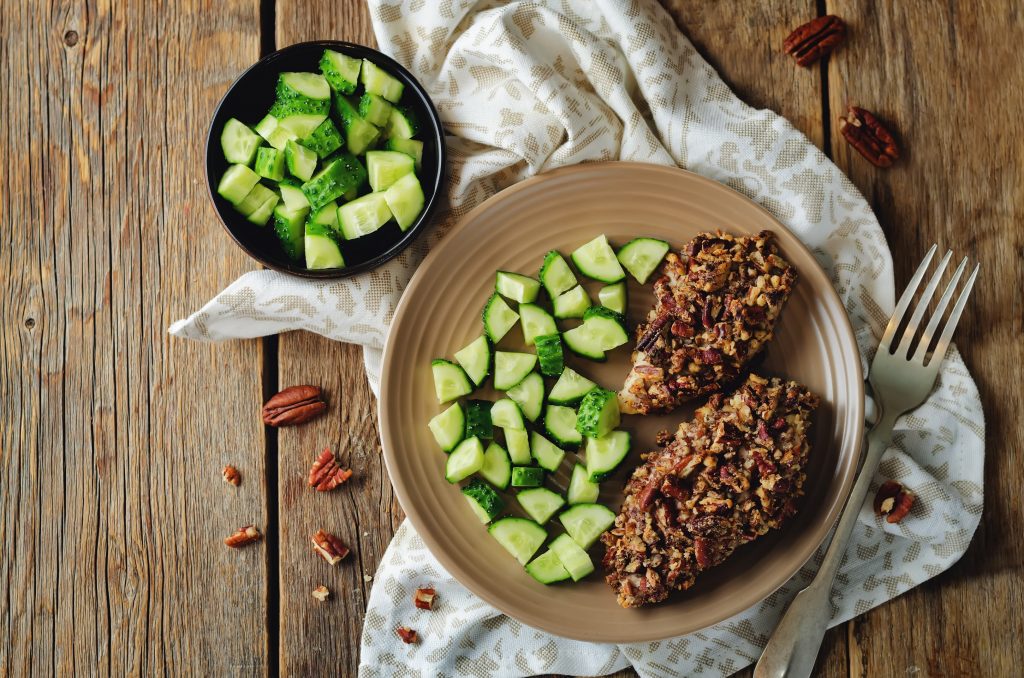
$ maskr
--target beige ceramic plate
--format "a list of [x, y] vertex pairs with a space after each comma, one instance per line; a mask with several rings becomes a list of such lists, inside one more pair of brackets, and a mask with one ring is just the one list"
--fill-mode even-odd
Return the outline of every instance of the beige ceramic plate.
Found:
[[[810, 252], [766, 211], [721, 184], [678, 169], [631, 163], [603, 163], [571, 167], [532, 178], [498, 194], [468, 214], [421, 265], [400, 302], [386, 347], [379, 410], [385, 460], [400, 502], [430, 550], [457, 580], [493, 606], [529, 625], [564, 637], [603, 642], [639, 642], [689, 633], [725, 619], [767, 597], [796, 572], [814, 552], [837, 517], [854, 478], [863, 427], [863, 385], [855, 341], [840, 301]], [[797, 379], [822, 397], [822, 405], [815, 416], [807, 492], [798, 515], [783, 529], [737, 551], [725, 564], [700, 576], [694, 588], [650, 609], [621, 609], [599, 572], [579, 583], [545, 586], [536, 582], [486, 532], [458, 490], [444, 479], [445, 458], [427, 429], [427, 421], [442, 409], [436, 402], [429, 365], [432, 358], [450, 357], [482, 332], [480, 310], [493, 288], [497, 268], [536, 276], [545, 251], [556, 248], [566, 254], [603, 232], [617, 246], [638, 235], [665, 239], [678, 249], [698, 232], [720, 228], [735, 234], [752, 234], [766, 228], [775, 232], [783, 254], [801, 274], [759, 372]], [[634, 448], [623, 469], [602, 484], [602, 501], [617, 511], [624, 482], [644, 450], [653, 449], [655, 433], [692, 416], [692, 407], [664, 417], [623, 416], [623, 427], [634, 433]], [[618, 389], [629, 368], [629, 347], [611, 352], [605, 365], [570, 356], [569, 364], [606, 387]], [[630, 279], [630, 319], [644, 318], [653, 295]], [[524, 350], [518, 324], [500, 344], [510, 350]], [[552, 480], [564, 490], [572, 453]], [[603, 547], [597, 546], [590, 552], [599, 570]], [[488, 387], [473, 396], [494, 399], [496, 394]], [[586, 282], [594, 300], [599, 286]], [[522, 515], [514, 499], [509, 501], [514, 513]]]

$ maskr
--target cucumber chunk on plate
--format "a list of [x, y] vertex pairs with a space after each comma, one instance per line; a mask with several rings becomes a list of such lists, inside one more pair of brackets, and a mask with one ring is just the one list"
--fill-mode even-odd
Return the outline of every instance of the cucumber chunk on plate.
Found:
[[330, 118], [326, 118], [311, 132], [302, 139], [301, 145], [315, 152], [318, 157], [322, 159], [341, 148], [344, 142], [340, 132]]
[[392, 215], [383, 193], [370, 193], [344, 204], [337, 210], [341, 233], [346, 240], [352, 240], [376, 232], [391, 219]]
[[507, 489], [511, 481], [512, 467], [509, 456], [505, 449], [496, 443], [492, 441], [485, 451], [483, 465], [479, 471], [479, 475], [499, 489]]
[[321, 72], [332, 89], [343, 94], [350, 94], [354, 92], [358, 83], [362, 63], [361, 59], [351, 57], [329, 49], [324, 52], [319, 64]]
[[574, 505], [560, 515], [559, 519], [569, 536], [583, 549], [589, 548], [600, 536], [604, 532], [614, 524], [616, 514], [601, 504], [591, 503]]
[[[512, 463], [519, 465], [527, 465], [532, 464], [532, 458], [529, 445], [529, 434], [525, 429], [509, 428], [504, 429], [506, 447]], [[492, 411], [492, 422], [493, 420], [493, 409]]]
[[428, 422], [428, 427], [441, 449], [446, 452], [451, 452], [464, 438], [466, 423], [465, 414], [461, 405], [456, 402]]
[[400, 137], [391, 137], [386, 142], [385, 147], [390, 150], [404, 153], [413, 157], [416, 171], [421, 170], [423, 151], [424, 145], [422, 141], [411, 139], [404, 139]]
[[521, 303], [531, 303], [535, 301], [539, 293], [540, 285], [539, 281], [524, 275], [512, 272], [498, 271], [496, 275], [495, 290], [500, 294], [505, 297]]
[[576, 427], [577, 431], [588, 438], [602, 438], [614, 430], [620, 424], [620, 412], [617, 397], [615, 392], [598, 387], [593, 389], [583, 398], [578, 411]]
[[309, 180], [312, 176], [315, 170], [317, 161], [317, 156], [315, 152], [301, 145], [294, 140], [288, 139], [284, 146], [285, 157], [287, 168], [290, 174], [304, 182]]
[[385, 190], [401, 178], [406, 175], [414, 172], [414, 159], [408, 155], [395, 151], [388, 151], [366, 151], [366, 166], [370, 185], [373, 191], [381, 191]]
[[518, 404], [524, 416], [530, 421], [535, 421], [540, 416], [544, 401], [544, 382], [540, 374], [535, 372], [526, 376], [520, 383], [506, 391], [507, 395]]
[[629, 338], [625, 325], [625, 320], [622, 315], [602, 306], [593, 306], [584, 313], [584, 324], [588, 326], [588, 329], [600, 343], [601, 348], [607, 351], [627, 343]]
[[570, 505], [585, 503], [592, 503], [597, 501], [599, 496], [599, 487], [598, 483], [591, 481], [586, 467], [581, 464], [575, 464], [571, 476], [570, 483], [567, 490], [567, 500]]
[[401, 98], [404, 88], [403, 83], [369, 60], [364, 59], [362, 67], [361, 80], [366, 92], [380, 96], [392, 103], [397, 103]]
[[530, 520], [522, 518], [511, 517], [500, 520], [492, 524], [487, 531], [512, 555], [518, 560], [520, 564], [525, 566], [547, 538], [547, 532], [538, 524]]
[[344, 96], [336, 94], [334, 98], [334, 103], [345, 131], [345, 139], [348, 150], [354, 154], [362, 154], [376, 142], [381, 133], [380, 129], [360, 116], [355, 106]]
[[534, 341], [541, 372], [544, 376], [558, 377], [564, 369], [564, 357], [561, 336], [557, 333], [535, 337]]
[[482, 467], [484, 462], [484, 449], [480, 440], [475, 437], [464, 439], [452, 452], [447, 458], [445, 478], [450, 483], [456, 483], [479, 471]]
[[571, 256], [574, 263], [583, 274], [593, 279], [606, 283], [613, 283], [621, 280], [626, 276], [605, 235], [601, 235], [574, 251]]
[[257, 150], [264, 140], [247, 126], [234, 118], [230, 118], [223, 127], [220, 139], [222, 151], [226, 161], [232, 164], [250, 165], [256, 156]]
[[475, 515], [482, 521], [485, 525], [498, 516], [504, 508], [504, 502], [495, 490], [486, 483], [478, 479], [474, 479], [460, 491], [466, 498]]
[[303, 259], [304, 253], [305, 219], [309, 208], [302, 208], [295, 210], [289, 209], [287, 205], [282, 202], [275, 206], [273, 212], [275, 232], [287, 256], [296, 261]]
[[643, 237], [634, 239], [621, 248], [617, 254], [617, 259], [626, 270], [641, 284], [645, 284], [648, 278], [658, 266], [669, 250], [669, 245], [666, 241]]
[[601, 305], [614, 311], [621, 314], [625, 314], [628, 308], [627, 295], [627, 287], [625, 281], [621, 281], [617, 283], [603, 287], [599, 291], [598, 298]]
[[235, 205], [236, 210], [245, 216], [249, 217], [254, 214], [257, 210], [277, 196], [273, 191], [262, 184], [256, 183], [248, 193], [241, 201]]
[[586, 457], [587, 473], [590, 481], [594, 483], [600, 482], [612, 474], [629, 454], [631, 441], [631, 436], [627, 431], [615, 430], [600, 438], [587, 438], [585, 449]]
[[493, 425], [502, 428], [506, 430], [506, 436], [508, 430], [525, 430], [525, 424], [521, 410], [518, 404], [510, 398], [504, 398], [494, 402], [491, 408], [490, 414]]
[[551, 298], [555, 299], [561, 294], [571, 289], [577, 285], [577, 280], [566, 262], [559, 252], [552, 250], [546, 254], [538, 277]]
[[359, 102], [358, 111], [363, 118], [372, 124], [378, 127], [382, 127], [386, 125], [390, 116], [392, 104], [380, 96], [372, 93], [364, 93]]
[[310, 269], [319, 269], [340, 268], [344, 267], [345, 263], [338, 244], [336, 234], [329, 226], [308, 221], [305, 226], [304, 249], [306, 267]]
[[283, 203], [289, 210], [293, 211], [304, 210], [309, 211], [310, 205], [302, 190], [296, 186], [283, 183], [278, 186], [280, 191]]
[[507, 391], [517, 385], [532, 372], [538, 357], [534, 354], [511, 352], [495, 351], [494, 388]]
[[282, 151], [269, 147], [262, 147], [258, 149], [254, 166], [254, 171], [260, 176], [276, 182], [284, 179], [285, 175], [285, 155]]
[[482, 316], [485, 332], [490, 341], [496, 345], [519, 319], [519, 314], [512, 310], [498, 293], [493, 293], [485, 305]]
[[466, 438], [475, 437], [483, 439], [489, 439], [493, 437], [493, 426], [490, 414], [491, 402], [482, 400], [471, 400], [466, 403]]
[[556, 471], [564, 458], [566, 452], [540, 434], [535, 431], [531, 433], [530, 441], [531, 453], [539, 466], [544, 469], [550, 472]]
[[588, 392], [597, 386], [594, 382], [584, 377], [571, 368], [566, 367], [550, 391], [548, 398], [550, 402], [561, 405], [571, 405], [579, 403]]
[[410, 172], [397, 180], [384, 191], [384, 197], [401, 230], [405, 231], [416, 221], [423, 209], [425, 202], [425, 197], [420, 183], [416, 175]]
[[512, 479], [511, 483], [512, 487], [537, 487], [543, 485], [544, 473], [544, 469], [533, 466], [515, 466], [512, 471]]
[[400, 106], [394, 106], [391, 111], [384, 133], [387, 138], [398, 138], [411, 139], [417, 133], [419, 125], [415, 115], [407, 108]]
[[236, 206], [242, 202], [259, 182], [260, 177], [250, 168], [242, 164], [235, 164], [227, 169], [219, 182], [217, 190], [218, 194], [229, 202]]
[[574, 581], [578, 581], [593, 572], [595, 568], [588, 554], [567, 534], [561, 534], [551, 542], [549, 550], [555, 553], [562, 565]]
[[267, 114], [253, 129], [273, 147], [279, 150], [284, 149], [286, 144], [289, 140], [296, 140], [299, 138], [297, 134], [290, 130], [280, 125], [278, 119], [272, 115]]
[[565, 499], [558, 494], [544, 487], [536, 487], [518, 492], [516, 498], [527, 514], [540, 525], [544, 525], [565, 503]]
[[534, 579], [540, 583], [547, 585], [569, 579], [570, 575], [556, 554], [550, 549], [529, 563], [525, 567], [526, 572]]
[[491, 369], [491, 348], [486, 336], [482, 335], [457, 352], [453, 356], [476, 386], [480, 386], [485, 380]]
[[553, 317], [544, 308], [532, 303], [524, 303], [519, 306], [519, 311], [525, 345], [533, 345], [536, 336], [558, 334], [558, 328]]
[[559, 319], [582, 318], [585, 312], [591, 305], [591, 300], [582, 286], [577, 285], [552, 300], [554, 316]]
[[435, 390], [439, 403], [445, 403], [468, 394], [473, 390], [469, 380], [462, 368], [448, 360], [434, 359], [431, 364]]
[[550, 404], [546, 407], [544, 419], [545, 430], [550, 438], [554, 440], [557, 445], [563, 448], [570, 448], [583, 443], [583, 436], [576, 430], [577, 416], [575, 410], [563, 406]]
[[603, 344], [602, 338], [596, 335], [591, 327], [585, 323], [563, 332], [563, 341], [571, 352], [594, 361], [601, 362], [606, 360], [605, 351], [601, 348]]
[[330, 162], [318, 173], [302, 184], [301, 189], [306, 196], [313, 210], [317, 210], [322, 206], [341, 197], [352, 188], [357, 187], [365, 181], [367, 176], [366, 170], [358, 159], [354, 155], [343, 153]]

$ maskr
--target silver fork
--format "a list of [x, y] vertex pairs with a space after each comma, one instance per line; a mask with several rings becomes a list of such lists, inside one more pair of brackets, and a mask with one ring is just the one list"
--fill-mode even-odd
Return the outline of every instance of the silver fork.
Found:
[[941, 363], [978, 273], [976, 265], [963, 287], [943, 328], [930, 359], [926, 361], [928, 350], [967, 265], [966, 257], [960, 264], [946, 288], [912, 355], [913, 340], [952, 254], [947, 251], [908, 320], [905, 315], [938, 247], [933, 245], [910, 281], [889, 321], [870, 369], [869, 379], [879, 411], [877, 420], [867, 437], [868, 448], [858, 477], [842, 513], [820, 568], [810, 585], [797, 594], [775, 629], [754, 670], [755, 678], [802, 678], [811, 675], [831, 613], [831, 590], [851, 533], [882, 455], [890, 442], [897, 417], [921, 404], [934, 386]]

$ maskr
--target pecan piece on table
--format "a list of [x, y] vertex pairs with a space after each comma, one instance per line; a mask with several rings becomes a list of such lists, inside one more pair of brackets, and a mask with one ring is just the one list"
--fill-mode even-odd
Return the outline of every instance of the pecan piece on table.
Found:
[[320, 585], [311, 592], [312, 597], [321, 602], [325, 601], [329, 598], [330, 594], [329, 590], [325, 585]]
[[350, 479], [352, 475], [352, 470], [342, 468], [329, 448], [325, 448], [315, 461], [309, 473], [308, 485], [320, 492], [325, 492], [333, 490]]
[[871, 163], [877, 167], [885, 168], [891, 166], [899, 157], [899, 150], [894, 138], [885, 126], [870, 112], [857, 106], [850, 106], [846, 116], [840, 119], [840, 132], [849, 144]]
[[323, 400], [321, 388], [315, 386], [307, 385], [291, 386], [283, 390], [269, 399], [262, 409], [262, 417], [265, 424], [276, 427], [297, 425], [305, 423], [322, 414], [327, 409], [327, 403]]
[[887, 480], [880, 487], [874, 499], [873, 506], [876, 515], [885, 517], [886, 521], [894, 524], [900, 522], [909, 512], [915, 500], [915, 495], [904, 487], [901, 483], [891, 480]]
[[350, 553], [348, 548], [341, 539], [321, 529], [312, 536], [313, 549], [330, 565], [335, 566]]
[[414, 597], [414, 606], [419, 609], [432, 610], [433, 601], [436, 595], [435, 589], [432, 587], [425, 587], [416, 589]]
[[815, 19], [798, 27], [784, 40], [783, 47], [785, 52], [793, 57], [799, 66], [806, 67], [831, 53], [835, 48], [845, 40], [846, 32], [846, 24], [836, 15], [826, 15]]
[[238, 548], [254, 542], [260, 540], [262, 536], [257, 528], [253, 525], [249, 525], [238, 529], [235, 533], [228, 537], [224, 541], [225, 545], [232, 548]]
[[241, 476], [237, 468], [232, 465], [226, 465], [223, 470], [222, 474], [224, 481], [237, 487], [241, 482]]
[[418, 636], [416, 631], [408, 627], [402, 626], [396, 627], [396, 632], [403, 642], [407, 644], [414, 644], [418, 642]]

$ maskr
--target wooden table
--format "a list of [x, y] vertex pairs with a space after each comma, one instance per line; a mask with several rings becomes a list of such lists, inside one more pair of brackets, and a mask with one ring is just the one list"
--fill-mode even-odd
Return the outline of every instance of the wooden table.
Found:
[[[295, 42], [325, 37], [374, 44], [368, 13], [359, 0], [233, 0], [162, 2], [0, 2], [2, 212], [0, 441], [0, 676], [103, 673], [297, 674], [324, 670], [353, 676], [370, 579], [402, 515], [387, 479], [375, 434], [375, 404], [362, 372], [360, 350], [304, 333], [212, 346], [171, 339], [165, 331], [253, 264], [223, 233], [207, 197], [202, 159], [207, 120], [232, 78], [264, 53]], [[952, 570], [829, 633], [819, 669], [822, 676], [1018, 676], [1024, 657], [1021, 485], [1024, 481], [1021, 399], [1024, 182], [1022, 178], [1024, 86], [1024, 15], [1012, 0], [953, 3], [774, 0], [759, 3], [665, 0], [681, 27], [744, 100], [782, 113], [835, 160], [875, 207], [891, 245], [901, 285], [931, 242], [982, 262], [982, 274], [957, 340], [982, 392], [987, 419], [986, 511], [968, 554]], [[877, 171], [848, 149], [834, 123], [849, 101], [862, 103], [892, 122], [906, 151], [895, 169]], [[267, 431], [257, 416], [259, 405], [279, 384], [324, 383], [334, 404], [332, 415], [300, 429]], [[825, 67], [799, 70], [778, 49], [789, 29], [825, 11], [845, 17], [852, 39]], [[324, 497], [305, 490], [303, 481], [313, 456], [326, 443], [336, 445], [360, 479], [344, 492]], [[320, 526], [347, 534], [355, 552], [349, 563], [329, 572], [309, 554], [308, 535]], [[250, 521], [264, 528], [267, 540], [258, 547], [232, 552], [221, 539]], [[244, 474], [241, 488], [228, 488], [219, 474], [228, 462]], [[328, 605], [316, 604], [309, 591], [322, 582], [338, 593]]]

